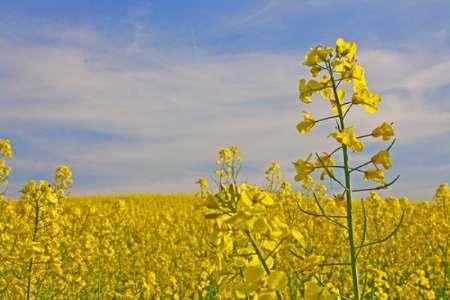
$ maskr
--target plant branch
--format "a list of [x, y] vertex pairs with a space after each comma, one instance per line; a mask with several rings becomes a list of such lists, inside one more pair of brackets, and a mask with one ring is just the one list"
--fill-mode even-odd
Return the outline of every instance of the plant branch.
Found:
[[[253, 236], [248, 229], [247, 231], [246, 229], [246, 233], [262, 265], [267, 275], [269, 275], [272, 273], [271, 272], [263, 256], [263, 254], [256, 242], [256, 241]], [[282, 295], [281, 291], [277, 290], [276, 292], [278, 300], [284, 300], [283, 293]]]
[[338, 118], [338, 117], [337, 115], [333, 115], [333, 116], [326, 117], [313, 121], [316, 123], [327, 120], [332, 119]]
[[[334, 176], [328, 168], [329, 166], [325, 166], [325, 165], [320, 157], [317, 153], [315, 153], [317, 158], [319, 161], [321, 165], [327, 173], [327, 175], [335, 181], [343, 188], [346, 190], [347, 190], [347, 187]], [[344, 167], [345, 169], [345, 166]]]
[[402, 213], [400, 220], [392, 232], [385, 236], [384, 238], [370, 242], [366, 244], [362, 244], [362, 245], [358, 247], [359, 249], [370, 246], [385, 242], [386, 241], [394, 235], [399, 229], [403, 222], [404, 217], [406, 212], [406, 210], [403, 210]]
[[367, 231], [367, 218], [366, 211], [364, 203], [364, 199], [362, 197], [361, 202], [363, 214], [363, 232], [359, 248], [356, 255], [358, 257], [361, 250], [361, 246], [365, 243]]
[[287, 239], [286, 238], [282, 238], [272, 250], [265, 256], [264, 260], [267, 260], [279, 247], [282, 243], [283, 242]]
[[320, 214], [308, 211], [302, 208], [302, 207], [298, 201], [297, 200], [297, 205], [300, 210], [304, 213], [311, 216], [316, 217], [323, 217], [325, 218], [332, 223], [343, 228], [347, 230], [347, 226], [343, 225], [343, 224], [332, 219], [333, 216], [323, 215], [325, 214]]
[[352, 192], [356, 192], [371, 191], [385, 189], [396, 182], [400, 177], [400, 175], [397, 175], [391, 182], [387, 183], [386, 184], [371, 188], [358, 189], [352, 190]]

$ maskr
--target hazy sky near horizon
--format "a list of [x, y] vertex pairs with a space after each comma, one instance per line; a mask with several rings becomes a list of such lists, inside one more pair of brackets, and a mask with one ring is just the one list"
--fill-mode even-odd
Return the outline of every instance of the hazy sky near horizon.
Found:
[[[298, 80], [309, 73], [301, 64], [305, 53], [316, 44], [332, 45], [339, 36], [359, 44], [359, 60], [366, 69], [369, 87], [383, 96], [376, 116], [355, 109], [354, 123], [367, 131], [385, 120], [394, 122], [398, 140], [392, 152], [394, 167], [387, 173], [390, 178], [400, 173], [401, 179], [388, 191], [399, 196], [405, 195], [415, 199], [430, 199], [438, 184], [450, 181], [450, 1], [269, 0], [265, 1], [69, 1], [43, 0], [39, 1], [7, 1], [0, 4], [0, 138], [10, 138], [16, 155], [10, 164], [13, 168], [8, 194], [15, 195], [27, 179], [51, 178], [56, 165], [64, 163], [73, 167], [75, 182], [72, 194], [151, 192], [192, 192], [197, 190], [195, 178], [212, 175], [218, 148], [239, 144], [244, 157], [242, 179], [257, 184], [264, 183], [264, 169], [275, 159], [280, 162], [286, 178], [293, 182], [294, 171], [291, 162], [312, 152], [332, 150], [334, 143], [327, 135], [333, 124], [321, 124], [308, 136], [300, 136], [294, 127], [302, 119], [301, 110], [309, 109], [318, 117], [325, 111], [299, 103], [297, 93]], [[386, 145], [379, 141], [368, 144], [368, 150], [373, 151]]]

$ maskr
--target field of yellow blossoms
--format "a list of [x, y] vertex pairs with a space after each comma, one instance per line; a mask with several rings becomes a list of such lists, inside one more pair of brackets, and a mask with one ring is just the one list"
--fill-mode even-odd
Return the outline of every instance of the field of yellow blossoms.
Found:
[[[248, 197], [251, 209], [259, 209], [258, 217], [250, 222], [251, 216], [225, 221], [243, 228], [251, 228], [254, 241], [264, 254], [272, 274], [266, 275], [256, 261], [257, 255], [244, 235], [238, 231], [228, 231], [224, 223], [222, 230], [210, 222], [211, 216], [208, 211], [217, 206], [205, 191], [197, 195], [150, 195], [66, 197], [64, 185], [70, 183], [70, 170], [63, 166], [56, 171], [55, 183], [29, 181], [24, 187], [19, 201], [2, 197], [0, 202], [0, 298], [5, 299], [244, 299], [276, 299], [273, 291], [282, 290], [285, 299], [346, 299], [342, 296], [350, 293], [351, 283], [344, 232], [325, 219], [302, 213], [300, 208], [316, 211], [312, 197], [291, 190], [287, 182], [277, 187], [272, 176], [268, 176], [268, 185], [264, 189], [245, 184], [240, 186]], [[418, 202], [392, 197], [384, 199], [372, 192], [365, 202], [365, 212], [370, 217], [366, 240], [375, 240], [392, 231], [402, 211], [406, 211], [402, 225], [390, 239], [360, 254], [366, 299], [449, 299], [449, 235], [450, 187], [442, 184], [437, 190], [433, 202]], [[343, 202], [327, 197], [323, 208], [331, 214], [339, 214], [345, 210]], [[356, 203], [356, 231], [363, 231], [363, 209]]]
[[[71, 169], [65, 165], [57, 166], [53, 182], [31, 180], [24, 184], [19, 199], [8, 198], [6, 190], [11, 169], [8, 164], [13, 155], [11, 141], [0, 138], [0, 278], [0, 299], [250, 299], [263, 300], [278, 299], [450, 299], [449, 239], [450, 235], [450, 188], [447, 183], [437, 187], [433, 200], [422, 202], [392, 196], [383, 198], [376, 191], [390, 187], [399, 177], [385, 181], [385, 172], [392, 164], [389, 153], [395, 141], [393, 123], [383, 122], [370, 132], [357, 135], [355, 126], [346, 125], [350, 109], [359, 106], [368, 114], [376, 113], [381, 97], [368, 89], [364, 70], [356, 61], [356, 44], [338, 38], [335, 48], [316, 46], [305, 57], [304, 65], [309, 66], [313, 78], [323, 75], [321, 79], [301, 79], [299, 83], [300, 100], [305, 104], [311, 104], [314, 93], [329, 102], [332, 115], [315, 119], [310, 112], [303, 112], [304, 119], [296, 126], [300, 134], [307, 134], [320, 122], [334, 119], [336, 126], [329, 136], [337, 141], [336, 150], [317, 153], [294, 162], [299, 189], [283, 177], [278, 162], [272, 162], [266, 170], [266, 185], [256, 186], [238, 179], [242, 158], [238, 146], [220, 149], [213, 180], [198, 179], [199, 193], [190, 195], [145, 195], [70, 197], [69, 192], [73, 182]], [[388, 144], [362, 164], [351, 166], [351, 154], [364, 151], [365, 138]], [[332, 195], [323, 182], [325, 178], [335, 181], [344, 190]], [[360, 176], [367, 188], [353, 187], [351, 177]], [[350, 89], [342, 89], [342, 84], [350, 84]], [[352, 94], [349, 100], [344, 100], [346, 94]]]

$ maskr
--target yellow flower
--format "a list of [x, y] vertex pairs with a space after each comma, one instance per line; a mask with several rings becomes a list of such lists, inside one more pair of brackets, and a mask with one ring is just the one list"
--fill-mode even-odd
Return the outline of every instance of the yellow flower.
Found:
[[248, 290], [252, 291], [258, 289], [263, 283], [266, 276], [264, 269], [260, 266], [248, 266], [245, 273], [245, 283]]
[[311, 67], [310, 71], [312, 76], [315, 77], [317, 77], [322, 69], [320, 69], [322, 68], [318, 66], [315, 66]]
[[230, 147], [230, 150], [233, 154], [236, 160], [240, 161], [241, 160], [241, 156], [240, 147], [236, 145]]
[[386, 122], [383, 122], [383, 123], [372, 131], [372, 136], [375, 137], [380, 137], [384, 140], [386, 141], [391, 139], [394, 135], [394, 130], [392, 126], [392, 123], [390, 124]]
[[269, 275], [268, 282], [268, 289], [273, 290], [280, 290], [287, 286], [288, 282], [288, 278], [284, 272], [280, 271], [274, 271]]
[[265, 173], [266, 175], [276, 173], [281, 171], [281, 169], [278, 161], [274, 160], [276, 161], [272, 161], [270, 165], [265, 171]]
[[303, 112], [304, 121], [301, 122], [297, 124], [297, 130], [298, 130], [300, 134], [305, 134], [311, 131], [311, 130], [314, 126], [316, 121], [314, 119], [308, 112], [304, 111]]
[[208, 182], [204, 177], [200, 177], [196, 182], [200, 187], [201, 189], [205, 189], [208, 188]]
[[7, 179], [7, 175], [8, 177], [11, 172], [11, 168], [7, 166], [4, 160], [0, 160], [0, 183], [2, 184], [6, 184], [8, 180]]
[[69, 166], [65, 165], [61, 165], [57, 167], [55, 174], [56, 174], [55, 176], [64, 178], [65, 179], [71, 179], [72, 177], [72, 172]]
[[321, 86], [322, 84], [321, 88], [323, 88], [330, 85], [327, 84], [329, 84], [331, 80], [329, 76], [328, 75], [324, 75], [324, 77], [323, 75], [320, 81]]
[[367, 88], [360, 86], [356, 88], [355, 89], [356, 85], [354, 85], [354, 92], [352, 98], [352, 103], [355, 104], [363, 105], [363, 106], [365, 110], [366, 111], [370, 113], [376, 113], [378, 109], [377, 105], [381, 101], [381, 97], [377, 94], [369, 91]]
[[367, 88], [366, 78], [365, 75], [365, 71], [363, 67], [357, 64], [355, 64], [352, 66], [351, 73], [352, 71], [351, 76], [353, 80], [354, 89], [355, 88], [357, 89], [362, 88]]
[[325, 47], [325, 48], [318, 46], [316, 47], [311, 49], [309, 53], [305, 55], [304, 60], [304, 65], [308, 66], [313, 67], [321, 62], [325, 61], [333, 52], [332, 48]]
[[332, 63], [335, 67], [336, 72], [340, 73], [341, 77], [346, 83], [350, 82], [350, 81], [353, 76], [354, 63], [344, 59], [334, 59]]
[[390, 160], [390, 155], [389, 151], [385, 150], [381, 150], [371, 158], [372, 163], [376, 165], [384, 165], [382, 166], [386, 169], [389, 169], [392, 165], [391, 158]]
[[333, 97], [333, 90], [330, 88], [325, 88], [320, 91], [321, 98], [322, 97], [324, 100], [328, 101], [332, 101]]
[[69, 166], [65, 165], [61, 165], [59, 166], [58, 166], [55, 172], [55, 182], [58, 187], [65, 189], [69, 188], [73, 183], [72, 172]]
[[311, 95], [312, 97], [312, 92], [307, 88], [306, 81], [305, 79], [301, 79], [299, 82], [299, 89], [300, 97], [299, 95], [300, 100], [307, 104], [311, 103], [312, 102]]
[[321, 82], [319, 82], [313, 79], [309, 80], [307, 84], [307, 87], [310, 91], [315, 92], [320, 90], [324, 88], [324, 84], [322, 83], [325, 77], [327, 76], [324, 76]]
[[305, 79], [301, 79], [299, 82], [299, 90], [300, 94], [299, 96], [300, 100], [307, 104], [311, 103], [312, 101], [311, 97], [313, 93], [319, 91], [325, 87], [324, 84], [313, 79], [306, 81]]
[[[343, 89], [339, 89], [337, 92], [338, 98], [340, 103], [342, 104], [346, 94], [346, 91]], [[338, 114], [337, 102], [333, 99], [331, 101], [330, 99], [331, 105], [331, 109], [333, 113]]]
[[356, 57], [357, 50], [357, 46], [355, 42], [348, 42], [346, 41], [342, 38], [338, 38], [336, 42], [336, 50], [339, 55], [348, 57], [350, 60], [354, 60]]
[[294, 179], [296, 180], [294, 181], [302, 181], [308, 178], [309, 174], [313, 172], [315, 169], [315, 165], [308, 161], [311, 157], [311, 155], [310, 154], [306, 160], [302, 160], [300, 159], [293, 163], [296, 170], [297, 174]]
[[304, 299], [307, 300], [314, 300], [318, 299], [325, 300], [332, 300], [339, 299], [339, 290], [334, 287], [331, 283], [328, 283], [324, 286], [320, 285], [317, 281], [313, 280], [306, 282], [304, 289], [305, 289], [304, 294]]
[[5, 157], [6, 158], [12, 158], [13, 156], [13, 154], [11, 144], [9, 139], [0, 139], [0, 151], [1, 155]]
[[364, 147], [363, 143], [357, 139], [353, 132], [354, 128], [352, 127], [347, 127], [349, 128], [345, 128], [341, 131], [338, 131], [331, 133], [331, 136], [335, 138], [338, 142], [347, 146], [351, 148], [353, 151], [358, 152], [362, 151]]
[[375, 182], [384, 183], [384, 171], [379, 169], [369, 169], [365, 171], [364, 172], [363, 180], [366, 181], [371, 180]]
[[331, 81], [329, 76], [326, 75], [321, 78], [320, 83], [322, 84], [322, 88], [319, 92], [323, 99], [327, 101], [331, 101], [334, 97], [333, 91], [330, 87], [330, 81]]
[[44, 252], [46, 250], [42, 247], [41, 243], [37, 242], [32, 242], [31, 245], [31, 249], [34, 255], [35, 254], [40, 254]]

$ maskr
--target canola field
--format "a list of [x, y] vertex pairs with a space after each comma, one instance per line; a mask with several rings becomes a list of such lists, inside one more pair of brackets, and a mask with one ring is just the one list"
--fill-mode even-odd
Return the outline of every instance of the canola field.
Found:
[[[345, 299], [343, 295], [351, 294], [351, 274], [347, 264], [348, 258], [345, 230], [323, 218], [303, 213], [300, 209], [319, 212], [312, 199], [285, 186], [273, 190], [273, 184], [265, 189], [242, 184], [241, 189], [259, 212], [255, 221], [247, 217], [224, 221], [221, 231], [208, 212], [216, 207], [214, 195], [143, 195], [79, 197], [67, 198], [57, 185], [49, 187], [48, 183], [31, 181], [24, 188], [22, 197], [19, 201], [3, 198], [0, 203], [0, 298], [5, 299], [245, 299], [276, 299], [276, 290], [286, 299]], [[390, 239], [360, 252], [360, 271], [363, 275], [365, 299], [449, 299], [449, 270], [448, 261], [450, 190], [446, 184], [437, 189], [433, 202], [414, 202], [404, 198], [391, 197], [383, 199], [374, 192], [362, 202], [355, 202], [355, 223], [357, 232], [364, 232], [363, 211], [368, 216], [365, 241], [375, 241], [392, 232], [403, 212], [405, 212], [401, 226]], [[345, 210], [344, 202], [328, 197], [321, 207], [331, 214], [340, 214]], [[257, 254], [252, 246], [252, 240], [262, 254], [272, 274], [266, 275], [259, 266]], [[244, 232], [251, 232], [250, 240]], [[234, 225], [245, 230], [233, 229]]]
[[[381, 197], [377, 192], [388, 188], [399, 179], [386, 174], [392, 165], [390, 152], [395, 142], [395, 130], [392, 122], [384, 122], [367, 132], [353, 124], [350, 118], [358, 107], [369, 115], [377, 112], [381, 96], [369, 90], [364, 68], [357, 62], [357, 44], [338, 38], [335, 47], [316, 46], [307, 53], [303, 64], [309, 68], [313, 78], [299, 80], [299, 99], [302, 105], [313, 104], [313, 96], [318, 95], [329, 105], [331, 115], [318, 118], [303, 110], [303, 120], [297, 124], [298, 134], [309, 134], [319, 123], [331, 121], [332, 130], [327, 137], [336, 140], [336, 150], [316, 152], [294, 162], [296, 186], [283, 177], [278, 162], [273, 161], [265, 171], [266, 183], [259, 187], [239, 179], [242, 160], [239, 146], [219, 149], [215, 172], [210, 181], [202, 177], [197, 180], [199, 193], [187, 195], [143, 195], [70, 197], [70, 189], [74, 183], [70, 167], [63, 165], [57, 167], [53, 182], [31, 180], [24, 184], [19, 199], [11, 199], [5, 194], [11, 169], [7, 161], [13, 157], [11, 141], [0, 138], [0, 186], [6, 188], [0, 192], [0, 299], [252, 299], [256, 300], [313, 299], [450, 299], [449, 239], [450, 235], [450, 188], [446, 182], [437, 187], [433, 199], [422, 202], [391, 196]], [[368, 155], [365, 162], [353, 160], [354, 152], [362, 153], [370, 142], [386, 144], [378, 152]], [[330, 193], [329, 181], [341, 188], [340, 192]], [[354, 182], [368, 184], [364, 186], [354, 186]]]

